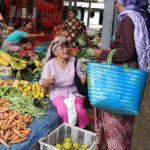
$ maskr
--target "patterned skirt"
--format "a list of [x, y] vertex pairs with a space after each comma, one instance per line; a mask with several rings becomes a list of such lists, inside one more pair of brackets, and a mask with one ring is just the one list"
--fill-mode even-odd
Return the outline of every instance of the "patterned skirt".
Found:
[[96, 120], [95, 121], [95, 126], [97, 141], [97, 150], [130, 150], [131, 148], [131, 144], [132, 134], [133, 128], [134, 116], [120, 115], [113, 114], [106, 112], [101, 111], [95, 108], [94, 107], [94, 112]]

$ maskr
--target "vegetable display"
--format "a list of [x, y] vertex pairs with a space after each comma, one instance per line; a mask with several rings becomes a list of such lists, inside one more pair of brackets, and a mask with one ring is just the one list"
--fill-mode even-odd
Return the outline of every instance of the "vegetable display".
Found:
[[[27, 114], [31, 114], [32, 116], [37, 118], [37, 119], [45, 115], [44, 111], [48, 106], [49, 108], [49, 104], [50, 103], [40, 100], [44, 98], [44, 89], [41, 88], [38, 83], [32, 84], [28, 83], [28, 81], [23, 81], [15, 80], [12, 85], [13, 86], [0, 86], [0, 107], [6, 107], [6, 106], [15, 110], [18, 112], [22, 112], [23, 115]], [[4, 82], [7, 83], [7, 80]], [[8, 80], [9, 82], [11, 81], [9, 80]], [[32, 93], [31, 91], [32, 89]], [[30, 97], [29, 95], [30, 93]], [[35, 95], [32, 95], [33, 94]]]
[[9, 149], [11, 147], [7, 144], [9, 143], [12, 144], [16, 144], [21, 142], [27, 140], [31, 130], [30, 128], [27, 128], [27, 124], [32, 122], [32, 116], [27, 114], [28, 115], [23, 116], [21, 112], [17, 112], [9, 108], [4, 108], [0, 107], [0, 143], [4, 145], [5, 147]]
[[78, 59], [81, 58], [91, 59], [89, 58], [91, 58], [91, 54], [92, 55], [94, 50], [90, 48], [87, 49], [81, 50], [74, 56]]
[[9, 96], [5, 97], [6, 99], [7, 100], [11, 102], [12, 103], [7, 106], [7, 107], [17, 111], [18, 112], [22, 112], [23, 115], [27, 114], [31, 114], [32, 116], [37, 118], [38, 119], [45, 115], [46, 115], [44, 111], [48, 106], [49, 108], [49, 106], [48, 102], [41, 101], [41, 103], [43, 107], [44, 108], [37, 108], [35, 105], [34, 107], [33, 100], [30, 99], [26, 96], [24, 96], [19, 92], [14, 95]]

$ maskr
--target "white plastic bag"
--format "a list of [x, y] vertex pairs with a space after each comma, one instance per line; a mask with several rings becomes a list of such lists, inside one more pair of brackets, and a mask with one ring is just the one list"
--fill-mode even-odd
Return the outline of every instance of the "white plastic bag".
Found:
[[67, 108], [68, 118], [68, 123], [71, 125], [75, 125], [77, 121], [77, 114], [75, 106], [75, 101], [76, 97], [72, 94], [70, 94], [68, 98], [67, 98], [63, 101], [65, 104]]

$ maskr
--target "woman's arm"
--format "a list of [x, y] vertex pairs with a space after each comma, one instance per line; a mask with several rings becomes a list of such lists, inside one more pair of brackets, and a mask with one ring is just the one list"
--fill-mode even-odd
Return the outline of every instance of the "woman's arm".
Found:
[[[117, 62], [121, 62], [131, 60], [134, 55], [136, 51], [135, 47], [134, 38], [134, 25], [132, 21], [129, 17], [126, 17], [124, 21], [122, 23], [118, 28], [116, 34], [116, 38], [115, 40], [110, 42], [110, 45], [111, 49], [117, 48], [117, 50], [114, 55], [113, 57], [113, 61]], [[93, 55], [94, 57], [94, 55], [101, 60], [107, 60], [107, 57], [110, 51], [108, 50], [104, 50], [100, 49], [99, 51], [97, 50], [96, 49]]]
[[81, 66], [82, 68], [81, 63], [78, 59], [77, 64], [76, 70], [79, 77], [83, 85], [84, 84], [86, 83], [87, 76], [86, 78], [86, 73], [81, 72]]
[[42, 87], [46, 89], [49, 88], [53, 83], [54, 85], [55, 80], [55, 76], [50, 75], [48, 78], [49, 79], [44, 80], [42, 83]]
[[41, 85], [44, 89], [48, 89], [51, 85], [49, 80], [47, 79], [48, 80], [44, 80]]
[[24, 37], [29, 38], [42, 37], [46, 36], [45, 35], [43, 32], [39, 34], [28, 34]]
[[49, 76], [51, 75], [50, 67], [50, 63], [49, 62], [44, 65], [42, 73], [41, 78], [39, 82], [40, 86], [42, 86], [44, 88], [49, 88], [50, 86]]

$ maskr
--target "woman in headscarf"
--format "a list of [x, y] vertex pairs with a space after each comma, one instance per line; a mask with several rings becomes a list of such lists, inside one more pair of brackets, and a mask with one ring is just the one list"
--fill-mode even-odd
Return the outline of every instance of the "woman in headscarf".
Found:
[[[148, 6], [148, 0], [117, 0], [116, 6], [114, 6], [118, 9], [119, 15], [119, 19], [121, 22], [115, 34], [110, 42], [110, 48], [113, 49], [117, 49], [117, 50], [113, 57], [113, 63], [119, 65], [120, 65], [124, 62], [128, 63], [128, 67], [133, 68], [149, 71], [148, 64], [150, 61], [149, 49], [150, 45], [149, 37], [150, 26], [149, 21], [146, 15], [146, 10]], [[131, 148], [132, 131], [133, 129], [134, 116], [121, 115], [117, 115], [102, 111], [95, 108], [96, 126], [97, 144], [98, 150], [130, 150]], [[95, 49], [93, 56], [97, 59], [102, 61], [106, 61], [108, 55], [111, 50]]]
[[[68, 121], [67, 108], [64, 102], [65, 98], [68, 98], [70, 94], [76, 95], [75, 96], [75, 104], [77, 115], [78, 124], [80, 128], [84, 128], [88, 125], [89, 121], [88, 117], [85, 110], [83, 108], [84, 100], [84, 96], [80, 95], [74, 82], [75, 71], [75, 67], [74, 65], [75, 61], [75, 57], [70, 57], [69, 52], [70, 43], [69, 42], [64, 35], [60, 35], [55, 37], [55, 38], [52, 42], [48, 50], [46, 58], [46, 62], [43, 69], [42, 74], [40, 81], [40, 85], [46, 89], [51, 87], [50, 95], [50, 99], [51, 99], [54, 106], [56, 107], [58, 114], [62, 120], [62, 122], [68, 123]], [[81, 80], [82, 84], [85, 84], [86, 80], [86, 74], [80, 71], [81, 67], [81, 64], [78, 60], [76, 70], [78, 75]]]
[[87, 39], [86, 38], [84, 34], [85, 32], [86, 34], [86, 27], [85, 27], [80, 19], [76, 19], [77, 11], [75, 10], [70, 10], [69, 13], [69, 19], [65, 21], [65, 22], [62, 27], [63, 30], [67, 32], [67, 35], [70, 40], [71, 40], [71, 44], [73, 48], [81, 46], [79, 42], [78, 41], [79, 36], [84, 36], [83, 38]]

